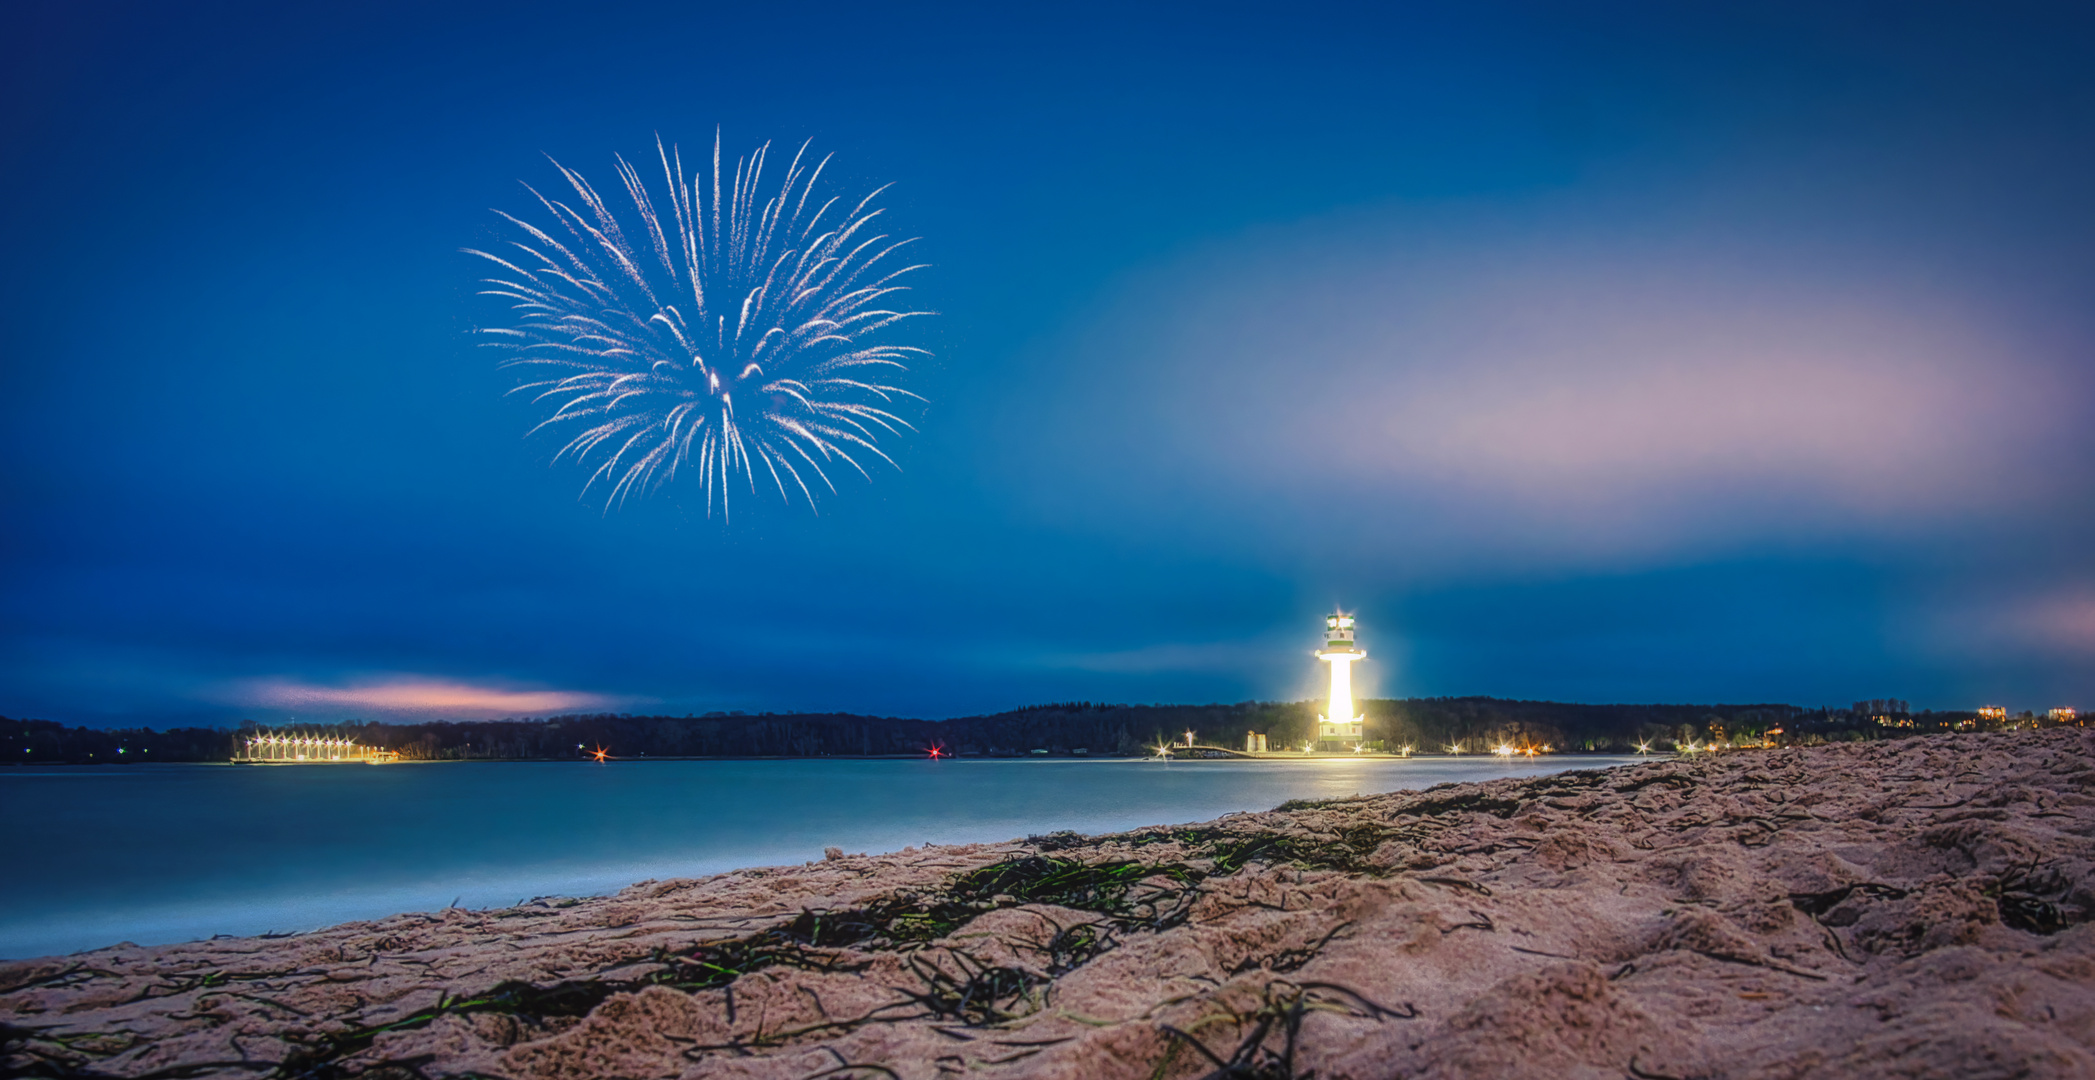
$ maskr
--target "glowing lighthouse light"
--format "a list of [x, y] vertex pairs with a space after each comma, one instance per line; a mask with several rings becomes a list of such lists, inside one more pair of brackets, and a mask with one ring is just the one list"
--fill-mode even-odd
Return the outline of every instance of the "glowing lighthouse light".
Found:
[[1317, 657], [1330, 665], [1330, 692], [1327, 713], [1319, 717], [1319, 742], [1358, 741], [1363, 735], [1364, 716], [1355, 714], [1350, 673], [1351, 665], [1366, 655], [1355, 646], [1355, 618], [1340, 611], [1326, 617], [1326, 646], [1317, 652]]

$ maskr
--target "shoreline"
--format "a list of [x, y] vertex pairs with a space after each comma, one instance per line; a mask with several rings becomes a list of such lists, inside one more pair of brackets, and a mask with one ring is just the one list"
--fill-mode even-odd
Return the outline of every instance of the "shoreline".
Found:
[[[565, 757], [521, 758], [451, 758], [405, 759], [382, 762], [346, 761], [235, 761], [41, 762], [0, 762], [0, 771], [69, 768], [120, 769], [189, 766], [306, 766], [569, 763], [583, 765], [669, 761], [934, 761], [925, 753], [902, 754], [746, 755], [658, 755], [612, 756], [607, 762]], [[1453, 754], [1423, 751], [1406, 754], [1383, 752], [1304, 752], [1282, 751], [1248, 752], [1198, 746], [1202, 750], [1219, 750], [1222, 756], [1172, 756], [1170, 760], [1181, 763], [1217, 760], [1295, 761], [1494, 761], [1496, 756], [1483, 753]], [[1163, 756], [1152, 754], [1049, 754], [1044, 755], [1020, 754], [946, 754], [935, 760], [960, 762], [1023, 761], [1153, 761]], [[1643, 758], [1652, 762], [1686, 756], [1654, 750], [1646, 757], [1635, 752], [1566, 750], [1515, 756], [1512, 761]], [[1769, 748], [1725, 749], [1724, 754], [1747, 753]]]
[[1099, 837], [1060, 834], [1007, 843], [942, 846], [634, 885], [612, 896], [392, 917], [290, 936], [109, 949], [0, 965], [1, 1070], [90, 1069], [101, 1075], [350, 1075], [378, 1068], [542, 1078], [614, 1074], [766, 1077], [986, 1075], [1096, 1077], [1195, 1076], [1284, 1054], [1321, 1076], [2083, 1076], [2095, 1070], [2095, 793], [2095, 736], [2064, 729], [1749, 751], [1342, 799]]
[[[1060, 830], [1102, 834], [1277, 808], [1289, 802], [1617, 764], [1622, 758], [1575, 761], [1326, 761], [1250, 764], [1107, 759], [1097, 762], [763, 761], [580, 768], [551, 764], [407, 770], [82, 769], [0, 776], [0, 795], [40, 812], [69, 846], [0, 885], [0, 962], [98, 948], [118, 942], [159, 945], [268, 932], [306, 932], [348, 922], [447, 908], [494, 909], [543, 895], [607, 896], [641, 880], [700, 876], [819, 859], [826, 846], [880, 854], [913, 845], [983, 843]], [[428, 808], [506, 806], [497, 818], [458, 829], [431, 826]], [[209, 835], [243, 835], [233, 848], [188, 848]]]

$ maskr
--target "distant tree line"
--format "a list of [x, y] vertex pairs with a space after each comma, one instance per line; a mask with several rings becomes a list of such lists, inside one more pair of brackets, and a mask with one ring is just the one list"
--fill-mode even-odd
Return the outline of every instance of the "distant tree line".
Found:
[[[1130, 705], [1071, 702], [1032, 706], [997, 714], [935, 721], [838, 713], [756, 714], [721, 712], [682, 716], [592, 714], [466, 722], [358, 723], [263, 728], [91, 729], [44, 721], [0, 718], [0, 761], [12, 764], [111, 764], [227, 761], [247, 738], [265, 731], [296, 731], [350, 738], [411, 760], [576, 759], [601, 748], [618, 757], [845, 757], [925, 754], [934, 748], [954, 756], [1139, 755], [1191, 733], [1199, 744], [1238, 748], [1247, 732], [1265, 733], [1272, 749], [1293, 749], [1315, 740], [1321, 702], [1246, 702], [1229, 705]], [[1810, 743], [2042, 725], [2045, 721], [2026, 712], [2003, 720], [1970, 712], [1913, 712], [1895, 698], [1861, 701], [1846, 709], [1782, 705], [1594, 705], [1463, 697], [1362, 701], [1370, 745], [1393, 750], [1484, 752], [1502, 743], [1568, 752], [1627, 752], [1642, 744], [1664, 752], [1686, 744]]]
[[188, 727], [157, 731], [149, 728], [99, 729], [72, 727], [46, 720], [17, 720], [0, 717], [0, 757], [10, 764], [125, 764], [137, 761], [199, 762], [228, 760], [232, 752], [232, 735], [224, 729]]

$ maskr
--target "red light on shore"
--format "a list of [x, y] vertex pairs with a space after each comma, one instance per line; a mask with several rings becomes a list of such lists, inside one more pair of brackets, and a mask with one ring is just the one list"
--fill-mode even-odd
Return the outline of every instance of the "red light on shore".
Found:
[[930, 759], [936, 760], [942, 758], [944, 755], [942, 747], [934, 746], [927, 749], [927, 753]]
[[608, 750], [600, 746], [590, 754], [595, 762], [607, 762], [608, 758]]

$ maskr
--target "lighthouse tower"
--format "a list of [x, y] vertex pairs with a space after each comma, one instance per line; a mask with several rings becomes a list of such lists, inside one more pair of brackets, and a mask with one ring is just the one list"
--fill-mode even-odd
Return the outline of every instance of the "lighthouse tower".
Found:
[[1330, 698], [1327, 712], [1319, 718], [1319, 749], [1341, 750], [1348, 740], [1357, 746], [1363, 735], [1364, 716], [1355, 714], [1350, 673], [1351, 665], [1365, 656], [1355, 643], [1355, 618], [1340, 611], [1326, 617], [1325, 647], [1317, 652], [1317, 657], [1330, 665]]

